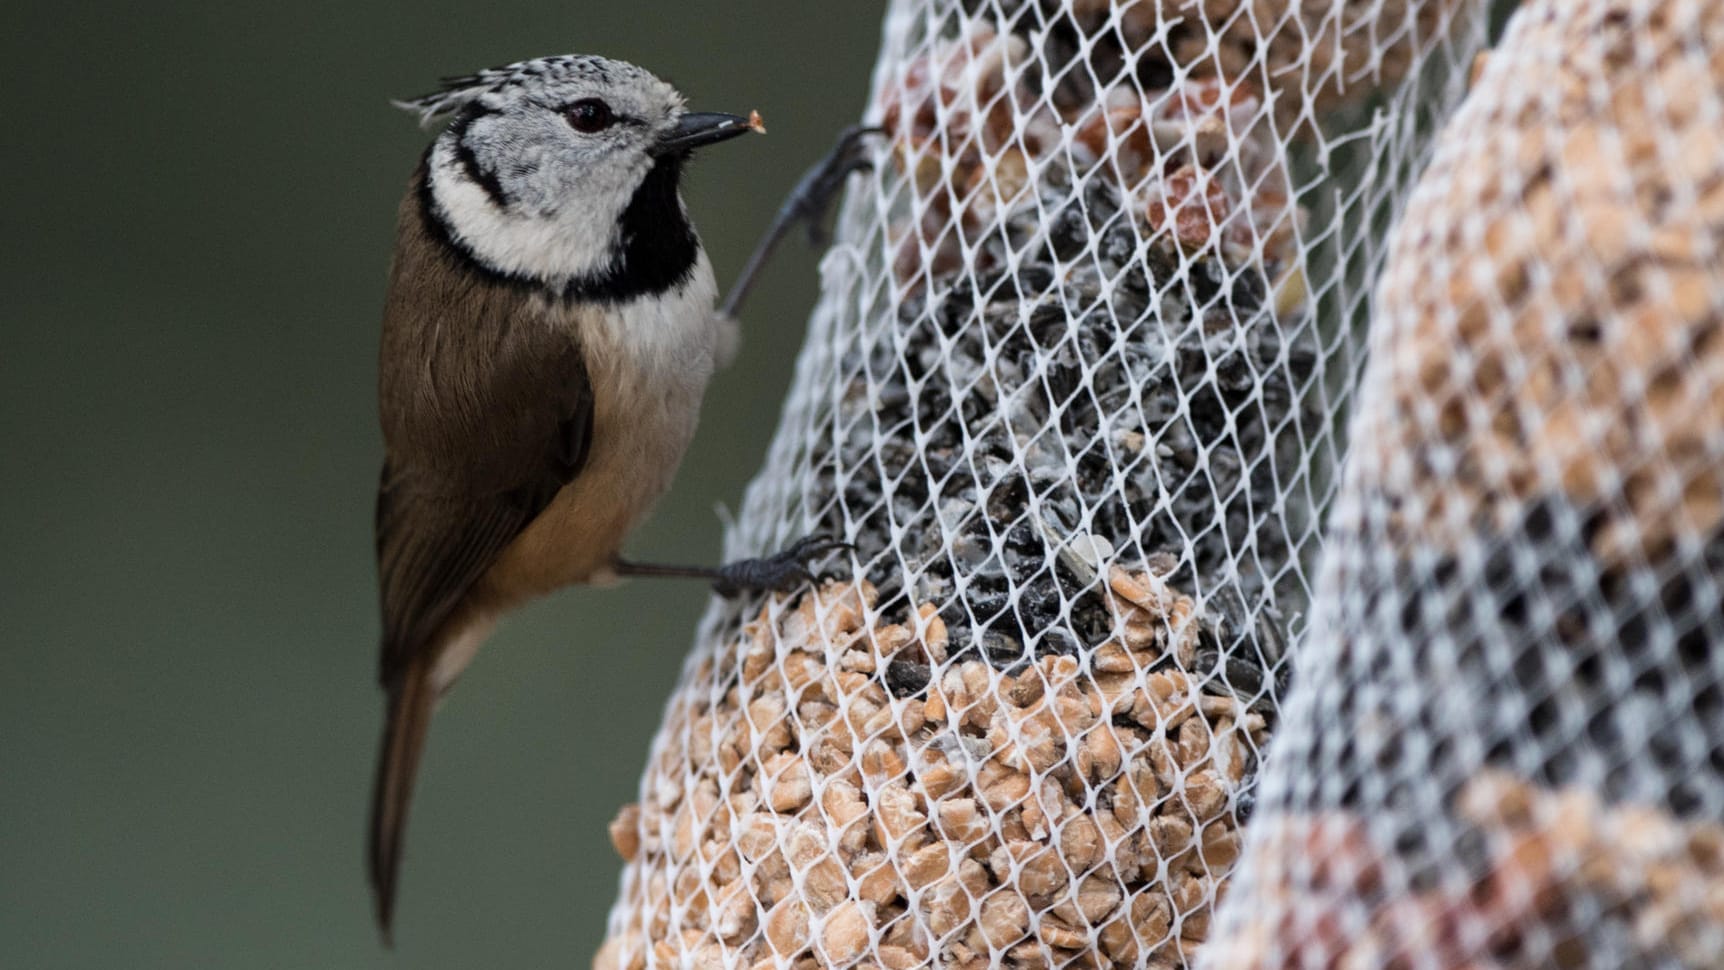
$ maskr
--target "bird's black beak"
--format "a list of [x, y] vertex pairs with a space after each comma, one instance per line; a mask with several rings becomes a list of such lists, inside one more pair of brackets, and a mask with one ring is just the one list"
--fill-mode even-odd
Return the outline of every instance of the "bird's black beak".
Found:
[[676, 126], [653, 147], [652, 154], [658, 156], [689, 152], [694, 149], [733, 138], [757, 128], [750, 118], [721, 113], [694, 112], [682, 115]]

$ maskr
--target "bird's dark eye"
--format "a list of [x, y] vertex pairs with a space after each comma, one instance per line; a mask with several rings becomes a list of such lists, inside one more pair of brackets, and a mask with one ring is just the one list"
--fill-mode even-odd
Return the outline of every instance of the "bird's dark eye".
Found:
[[605, 129], [615, 124], [616, 118], [609, 106], [602, 99], [588, 98], [575, 102], [564, 109], [564, 114], [569, 123], [577, 130], [586, 133], [594, 133]]

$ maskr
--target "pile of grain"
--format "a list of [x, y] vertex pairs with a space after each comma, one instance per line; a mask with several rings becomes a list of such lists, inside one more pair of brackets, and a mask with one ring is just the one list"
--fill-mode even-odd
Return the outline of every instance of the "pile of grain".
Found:
[[649, 770], [642, 803], [626, 807], [611, 829], [618, 851], [631, 865], [624, 890], [632, 904], [594, 964], [600, 970], [639, 970], [650, 952], [660, 966], [848, 966], [860, 960], [897, 970], [929, 963], [979, 970], [1003, 959], [1018, 967], [1177, 966], [1208, 933], [1208, 916], [1240, 847], [1241, 794], [1265, 737], [1265, 719], [1223, 690], [1206, 691], [1174, 663], [1197, 650], [1192, 603], [1152, 574], [1114, 571], [1107, 589], [1119, 636], [1084, 659], [1051, 655], [1008, 674], [978, 660], [951, 662], [949, 633], [933, 608], [919, 608], [914, 625], [878, 623], [875, 591], [864, 582], [831, 583], [796, 604], [770, 604], [702, 672], [715, 689], [709, 697], [681, 696], [671, 710], [667, 744]]

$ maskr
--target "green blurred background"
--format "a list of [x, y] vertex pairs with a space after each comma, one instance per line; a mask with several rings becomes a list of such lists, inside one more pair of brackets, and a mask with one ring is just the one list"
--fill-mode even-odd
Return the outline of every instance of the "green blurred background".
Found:
[[[380, 449], [374, 402], [375, 336], [398, 196], [427, 137], [385, 99], [424, 92], [440, 76], [553, 52], [592, 51], [635, 61], [673, 80], [700, 109], [763, 112], [772, 133], [712, 150], [693, 170], [686, 195], [723, 281], [733, 275], [792, 180], [861, 109], [878, 34], [878, 2], [212, 3], [6, 3], [0, 69], [5, 132], [0, 242], [0, 661], [0, 966], [17, 967], [585, 966], [599, 943], [620, 868], [604, 826], [634, 794], [646, 749], [704, 603], [705, 589], [688, 582], [563, 592], [507, 621], [436, 719], [415, 808], [393, 955], [378, 944], [362, 873], [362, 827], [380, 718], [370, 514]], [[734, 505], [765, 451], [816, 289], [815, 256], [793, 245], [774, 267], [745, 315], [743, 356], [713, 383], [702, 429], [675, 488], [631, 546], [641, 558], [714, 561], [721, 537], [714, 504]]]

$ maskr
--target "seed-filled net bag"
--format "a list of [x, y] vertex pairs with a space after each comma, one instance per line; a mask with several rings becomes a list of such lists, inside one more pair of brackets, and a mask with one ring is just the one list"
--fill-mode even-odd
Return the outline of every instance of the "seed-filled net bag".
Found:
[[714, 603], [670, 703], [639, 792], [611, 829], [626, 867], [597, 967], [1190, 966], [1202, 949], [1252, 818], [1264, 748], [1280, 728], [1292, 664], [1289, 649], [1305, 632], [1324, 517], [1334, 495], [1385, 239], [1486, 35], [1487, 3], [1462, 0], [895, 0], [864, 118], [881, 126], [869, 173], [854, 178], [822, 271], [823, 292], [771, 452], [728, 540], [731, 555], [761, 554], [815, 532], [855, 543], [830, 580], [797, 594]]
[[1245, 853], [1201, 966], [1724, 968], [1724, 269], [1724, 3], [1680, 0], [1539, 0], [1522, 5], [1454, 118], [1391, 241], [1353, 426], [1350, 465], [1330, 522], [1312, 624], [1265, 771]]

